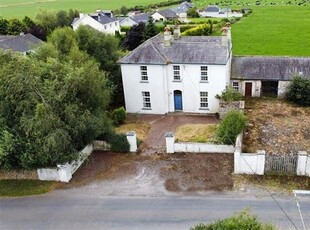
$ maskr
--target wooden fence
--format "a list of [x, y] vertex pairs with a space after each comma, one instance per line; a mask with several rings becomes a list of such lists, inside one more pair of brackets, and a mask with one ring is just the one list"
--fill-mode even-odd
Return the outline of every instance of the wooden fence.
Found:
[[266, 154], [265, 169], [265, 173], [269, 173], [288, 174], [296, 174], [297, 165], [298, 155], [274, 155]]

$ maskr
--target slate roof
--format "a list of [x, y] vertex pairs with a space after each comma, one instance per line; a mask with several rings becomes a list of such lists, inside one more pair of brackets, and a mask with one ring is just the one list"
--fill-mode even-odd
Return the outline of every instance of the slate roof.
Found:
[[7, 50], [11, 50], [17, 52], [26, 52], [34, 49], [38, 47], [42, 42], [42, 41], [31, 34], [23, 34], [25, 35], [13, 36], [0, 36], [0, 49]]
[[203, 36], [187, 36], [173, 41], [171, 46], [165, 48], [163, 41], [163, 34], [159, 34], [143, 43], [129, 54], [121, 59], [118, 63], [125, 64], [158, 64], [163, 65], [172, 63], [185, 64], [221, 64], [225, 65], [227, 62], [229, 54], [229, 51], [227, 47], [223, 47], [221, 41], [221, 37]]
[[142, 22], [145, 23], [147, 22], [150, 16], [150, 14], [146, 13], [140, 13], [142, 14], [138, 14], [131, 17], [132, 19], [138, 23]]
[[171, 8], [173, 9], [170, 9], [176, 13], [187, 13], [188, 10], [194, 6], [194, 4], [187, 2], [181, 2], [183, 3], [179, 4], [177, 8]]
[[256, 80], [282, 80], [284, 81], [291, 80], [293, 75], [302, 75], [310, 78], [310, 58], [296, 57], [273, 57], [251, 56], [246, 57], [233, 57], [232, 61], [231, 78], [233, 79]]
[[158, 11], [158, 13], [165, 17], [166, 18], [178, 18], [177, 14], [173, 11], [170, 9], [166, 9]]
[[211, 5], [207, 6], [208, 7], [204, 10], [207, 12], [216, 12], [216, 13], [220, 11], [220, 8], [216, 5]]
[[107, 24], [113, 22], [118, 21], [118, 19], [113, 17], [110, 17], [102, 13], [98, 13], [97, 15], [93, 15], [90, 17], [94, 18], [94, 19], [102, 24]]

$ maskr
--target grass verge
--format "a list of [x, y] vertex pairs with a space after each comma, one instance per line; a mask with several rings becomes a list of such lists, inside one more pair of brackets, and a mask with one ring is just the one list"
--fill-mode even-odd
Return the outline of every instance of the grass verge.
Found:
[[0, 196], [5, 197], [13, 197], [24, 196], [37, 195], [49, 192], [53, 190], [57, 187], [59, 183], [57, 182], [33, 180], [25, 180], [10, 179], [6, 180], [0, 180]]
[[194, 142], [205, 143], [209, 142], [213, 139], [214, 139], [217, 126], [216, 124], [192, 124], [190, 125], [184, 125], [177, 128], [175, 136], [177, 141], [180, 142]]

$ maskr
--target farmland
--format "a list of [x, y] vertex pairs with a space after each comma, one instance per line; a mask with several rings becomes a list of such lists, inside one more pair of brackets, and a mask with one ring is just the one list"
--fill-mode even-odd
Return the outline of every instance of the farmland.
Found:
[[[211, 4], [217, 4], [221, 7], [229, 6], [233, 9], [252, 8], [254, 13], [246, 17], [232, 25], [233, 47], [233, 51], [234, 55], [250, 55], [285, 56], [310, 56], [310, 38], [309, 40], [310, 29], [308, 25], [310, 24], [310, 0], [263, 0], [231, 1], [197, 0], [193, 2], [200, 10]], [[26, 15], [33, 17], [40, 8], [53, 10], [68, 9], [72, 8], [84, 12], [91, 12], [97, 9], [119, 9], [122, 5], [131, 6], [152, 4], [166, 1], [164, 0], [130, 0], [126, 1], [116, 0], [112, 1], [104, 0], [90, 0], [86, 1], [82, 0], [0, 0], [0, 17], [9, 18], [17, 17], [22, 18]]]
[[56, 10], [60, 10], [76, 9], [80, 11], [91, 12], [97, 9], [117, 9], [124, 5], [127, 7], [132, 7], [138, 5], [145, 5], [162, 2], [166, 0], [125, 0], [127, 1], [119, 0], [87, 0], [89, 1], [81, 0], [0, 0], [0, 17], [8, 18], [12, 18], [14, 17], [18, 18], [22, 18], [26, 15], [33, 18], [40, 8], [45, 9]]

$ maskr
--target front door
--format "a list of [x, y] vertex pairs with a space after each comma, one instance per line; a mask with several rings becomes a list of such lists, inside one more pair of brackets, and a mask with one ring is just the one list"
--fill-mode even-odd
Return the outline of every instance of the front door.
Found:
[[247, 97], [251, 97], [252, 95], [252, 83], [251, 82], [247, 82], [246, 84], [245, 82], [245, 96]]
[[175, 90], [174, 93], [174, 99], [175, 111], [181, 111], [183, 110], [182, 99], [182, 92], [178, 90]]

